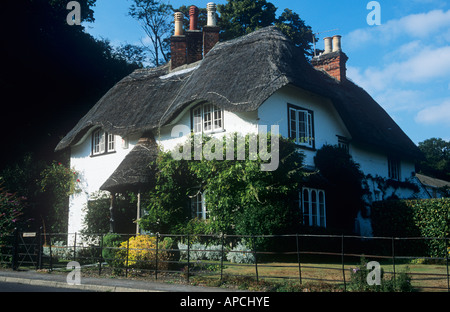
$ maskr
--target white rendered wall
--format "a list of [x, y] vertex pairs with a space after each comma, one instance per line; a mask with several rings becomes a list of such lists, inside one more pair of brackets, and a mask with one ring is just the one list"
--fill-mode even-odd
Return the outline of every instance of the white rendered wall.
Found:
[[[164, 151], [171, 151], [179, 144], [183, 144], [189, 137], [189, 131], [191, 131], [191, 116], [190, 109], [196, 104], [193, 104], [186, 108], [180, 115], [180, 116], [169, 124], [161, 127], [159, 131], [155, 129], [154, 134], [158, 144], [162, 147]], [[215, 137], [223, 137], [221, 136], [232, 134], [237, 132], [243, 134], [257, 133], [258, 129], [256, 120], [257, 116], [257, 112], [234, 112], [224, 111], [223, 120], [223, 130], [209, 133]], [[172, 131], [175, 126], [181, 126], [185, 126], [188, 133], [181, 137], [178, 133], [172, 136]]]
[[[315, 149], [320, 149], [324, 144], [335, 145], [339, 144], [337, 135], [350, 139], [351, 137], [348, 131], [330, 101], [322, 97], [314, 95], [298, 88], [288, 86], [279, 90], [263, 103], [258, 110], [259, 125], [267, 125], [268, 129], [272, 125], [279, 125], [280, 134], [284, 137], [288, 137], [288, 104], [290, 104], [313, 111], [314, 127]], [[305, 155], [305, 165], [309, 167], [315, 167], [314, 162], [315, 150], [306, 149], [302, 149]]]
[[80, 232], [83, 228], [84, 210], [91, 194], [98, 191], [101, 185], [106, 181], [119, 165], [125, 157], [133, 148], [137, 142], [138, 138], [129, 138], [128, 148], [122, 148], [122, 138], [116, 135], [115, 139], [116, 145], [115, 152], [102, 155], [91, 156], [91, 140], [92, 128], [80, 141], [77, 145], [71, 147], [71, 168], [77, 171], [80, 180], [81, 192], [75, 194], [70, 197], [69, 208], [69, 216], [68, 233]]

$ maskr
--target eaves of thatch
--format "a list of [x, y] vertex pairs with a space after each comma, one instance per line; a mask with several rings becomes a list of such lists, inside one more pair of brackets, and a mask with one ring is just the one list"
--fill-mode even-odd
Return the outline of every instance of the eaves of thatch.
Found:
[[254, 111], [275, 92], [286, 85], [292, 85], [330, 99], [350, 132], [353, 141], [395, 154], [413, 159], [421, 156], [418, 148], [369, 94], [349, 80], [339, 82], [322, 72], [315, 69], [294, 44], [275, 27], [267, 27], [237, 39], [217, 44], [202, 60], [189, 69], [170, 72], [168, 65], [156, 68], [137, 70], [119, 82], [101, 98], [98, 102], [61, 141], [56, 149], [61, 150], [75, 143], [93, 126], [100, 126], [108, 132], [123, 136], [150, 131], [167, 124], [188, 105], [196, 101], [208, 101], [229, 111]]
[[121, 193], [125, 191], [136, 192], [145, 191], [154, 181], [154, 172], [151, 167], [151, 163], [157, 158], [158, 148], [156, 142], [152, 134], [148, 133], [141, 137], [135, 147], [131, 150], [113, 173], [104, 183], [100, 188], [100, 190], [105, 190], [114, 193]]

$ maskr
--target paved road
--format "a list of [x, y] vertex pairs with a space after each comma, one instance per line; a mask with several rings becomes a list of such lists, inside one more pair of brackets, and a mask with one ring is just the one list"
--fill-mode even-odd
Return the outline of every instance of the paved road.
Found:
[[20, 283], [4, 282], [0, 282], [0, 292], [89, 292], [88, 290], [84, 290], [69, 288], [51, 287], [47, 286], [35, 285], [24, 284]]

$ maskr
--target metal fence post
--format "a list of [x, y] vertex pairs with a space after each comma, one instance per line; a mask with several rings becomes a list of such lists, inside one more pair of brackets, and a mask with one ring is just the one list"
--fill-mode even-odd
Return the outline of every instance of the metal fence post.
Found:
[[187, 283], [189, 283], [190, 267], [190, 237], [188, 233], [187, 238]]
[[103, 253], [103, 234], [100, 234], [100, 246], [99, 263], [99, 271], [98, 273], [100, 277], [102, 269]]
[[76, 246], [77, 232], [75, 232], [74, 237], [73, 253], [73, 261], [76, 261]]
[[445, 242], [446, 249], [445, 247], [446, 258], [446, 262], [447, 278], [447, 284], [448, 292], [450, 292], [450, 283], [449, 266], [449, 261], [450, 245], [448, 243], [448, 237], [446, 237], [445, 240], [446, 244]]
[[252, 238], [253, 246], [253, 250], [255, 262], [255, 266], [256, 280], [258, 283], [259, 279], [258, 271], [257, 260], [256, 247], [255, 243], [255, 239], [253, 235], [251, 236]]
[[156, 257], [155, 274], [155, 278], [157, 281], [158, 277], [158, 250], [159, 246], [158, 248], [159, 242], [159, 233], [156, 233]]
[[341, 253], [342, 269], [344, 285], [344, 291], [346, 291], [346, 281], [345, 272], [344, 255], [344, 236], [342, 233], [341, 242]]
[[393, 236], [392, 238], [392, 254], [393, 270], [393, 274], [394, 282], [396, 277], [395, 262], [395, 241]]
[[224, 250], [224, 233], [222, 233], [221, 244], [222, 242], [221, 247], [221, 261], [220, 268], [221, 266], [220, 275], [220, 280], [222, 283], [223, 277], [223, 266]]
[[298, 232], [296, 235], [296, 242], [297, 256], [299, 272], [299, 281], [301, 285], [302, 283], [301, 266], [300, 256], [299, 239]]
[[50, 256], [49, 262], [49, 266], [51, 272], [53, 269], [52, 248], [52, 242], [51, 235], [49, 232], [48, 236], [49, 240], [49, 258]]
[[36, 269], [42, 269], [42, 255], [43, 251], [42, 240], [42, 227], [40, 227], [38, 232], [38, 236], [37, 257], [38, 257], [36, 265]]
[[128, 269], [129, 253], [129, 237], [127, 240], [127, 247], [126, 262], [126, 277], [128, 277]]
[[19, 233], [17, 228], [16, 227], [13, 234], [12, 249], [12, 261], [11, 266], [12, 264], [12, 269], [15, 270], [17, 269], [18, 257], [18, 237]]

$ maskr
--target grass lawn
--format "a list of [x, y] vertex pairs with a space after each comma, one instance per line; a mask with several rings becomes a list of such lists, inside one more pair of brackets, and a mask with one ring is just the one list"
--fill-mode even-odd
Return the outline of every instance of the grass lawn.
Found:
[[[350, 281], [351, 270], [357, 267], [359, 263], [346, 263], [343, 268], [341, 263], [301, 263], [300, 270], [297, 263], [286, 263], [272, 262], [257, 265], [258, 277], [267, 281], [286, 280], [300, 281], [300, 275], [303, 282], [344, 284], [344, 273], [346, 282]], [[434, 264], [395, 264], [395, 274], [406, 272], [410, 274], [413, 287], [419, 291], [447, 291], [448, 284], [447, 271], [446, 265]], [[233, 265], [225, 264], [224, 274], [228, 274], [234, 276], [242, 275], [256, 277], [256, 265]], [[393, 275], [394, 269], [392, 264], [380, 264], [387, 279]]]

